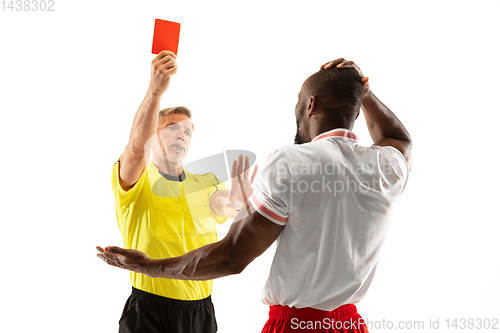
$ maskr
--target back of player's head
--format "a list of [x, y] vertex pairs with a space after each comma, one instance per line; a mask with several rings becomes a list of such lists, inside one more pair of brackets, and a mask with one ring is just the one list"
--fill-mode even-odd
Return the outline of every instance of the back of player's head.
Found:
[[358, 114], [362, 102], [363, 92], [363, 84], [360, 76], [357, 71], [351, 68], [345, 68], [339, 69], [334, 66], [328, 69], [322, 69], [309, 77], [306, 81], [306, 87], [310, 95], [314, 96], [319, 106], [328, 118], [332, 120], [341, 119], [351, 123], [351, 127]]

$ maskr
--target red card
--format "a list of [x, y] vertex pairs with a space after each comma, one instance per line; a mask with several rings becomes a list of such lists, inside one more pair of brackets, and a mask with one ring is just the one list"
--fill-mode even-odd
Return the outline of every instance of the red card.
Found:
[[153, 38], [152, 51], [153, 54], [157, 54], [164, 50], [171, 51], [177, 55], [179, 39], [180, 31], [180, 23], [173, 22], [159, 19], [155, 19], [154, 34]]

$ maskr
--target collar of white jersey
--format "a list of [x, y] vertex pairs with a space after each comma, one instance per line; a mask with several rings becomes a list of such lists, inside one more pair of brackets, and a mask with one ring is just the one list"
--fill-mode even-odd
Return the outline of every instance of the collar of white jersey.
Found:
[[351, 131], [347, 129], [339, 128], [338, 129], [334, 129], [323, 133], [315, 137], [311, 142], [314, 142], [323, 139], [331, 137], [345, 137], [351, 139], [358, 140], [358, 137]]

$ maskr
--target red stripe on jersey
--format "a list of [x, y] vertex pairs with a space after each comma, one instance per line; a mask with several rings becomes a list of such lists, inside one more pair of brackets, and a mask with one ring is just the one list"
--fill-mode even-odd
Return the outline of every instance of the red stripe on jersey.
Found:
[[257, 209], [261, 211], [265, 214], [274, 219], [280, 222], [284, 223], [288, 220], [286, 219], [288, 218], [280, 216], [277, 214], [271, 211], [262, 204], [260, 202], [253, 193], [252, 196], [250, 198], [254, 203], [256, 205]]
[[334, 136], [339, 136], [348, 138], [358, 140], [358, 138], [355, 134], [346, 132], [344, 131], [335, 131], [333, 132], [324, 134], [320, 136], [315, 138], [312, 142], [314, 142], [321, 139]]

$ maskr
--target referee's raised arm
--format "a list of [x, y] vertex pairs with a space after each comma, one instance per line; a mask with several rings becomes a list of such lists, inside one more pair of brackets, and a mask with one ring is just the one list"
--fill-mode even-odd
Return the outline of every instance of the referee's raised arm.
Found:
[[157, 131], [160, 102], [162, 96], [169, 86], [171, 76], [177, 72], [176, 56], [173, 52], [167, 51], [162, 51], [152, 60], [151, 67], [151, 77], [150, 84], [145, 97], [138, 110], [135, 116], [128, 143], [120, 159], [119, 179], [121, 187], [125, 190], [130, 189], [139, 179], [146, 165], [145, 146], [147, 142]]

